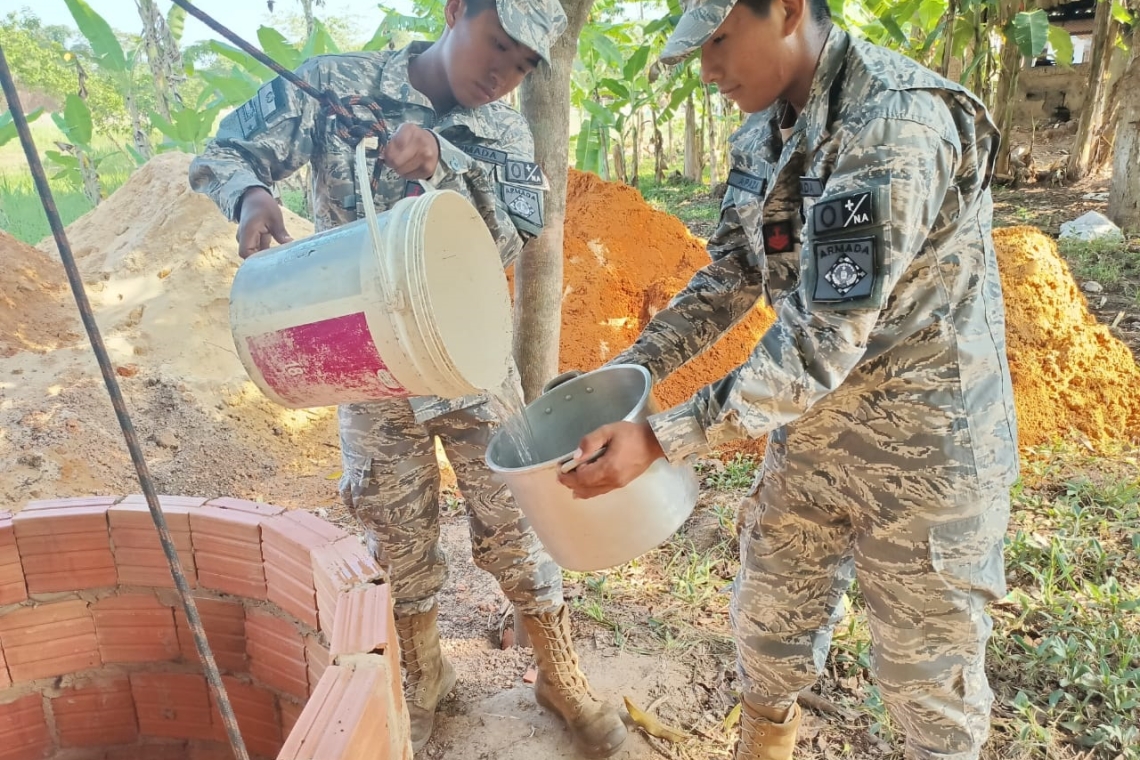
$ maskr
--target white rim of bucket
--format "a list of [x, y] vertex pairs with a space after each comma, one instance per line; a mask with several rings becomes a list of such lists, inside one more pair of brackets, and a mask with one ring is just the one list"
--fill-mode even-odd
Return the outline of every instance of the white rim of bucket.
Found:
[[[486, 464], [493, 472], [506, 474], [529, 473], [559, 467], [573, 451], [569, 451], [547, 460], [532, 465], [517, 467], [505, 467], [492, 461], [491, 454], [495, 450], [497, 441], [505, 434], [501, 424], [489, 440], [484, 459]], [[621, 369], [633, 369], [643, 376], [644, 388], [641, 395], [631, 410], [618, 421], [632, 421], [639, 410], [645, 407], [652, 392], [652, 379], [650, 373], [643, 366], [632, 364], [615, 364], [605, 366], [579, 376], [568, 382], [573, 382], [605, 372]], [[537, 406], [547, 397], [557, 394], [560, 389], [565, 392], [561, 384], [543, 394], [524, 407], [524, 412], [533, 406]]]

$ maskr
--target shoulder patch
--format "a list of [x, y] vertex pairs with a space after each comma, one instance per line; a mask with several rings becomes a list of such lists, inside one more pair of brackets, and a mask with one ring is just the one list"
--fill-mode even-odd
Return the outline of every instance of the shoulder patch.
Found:
[[763, 196], [767, 185], [767, 180], [758, 176], [742, 170], [734, 168], [730, 171], [725, 184], [730, 186], [757, 196]]
[[812, 208], [814, 225], [813, 232], [817, 235], [872, 225], [879, 222], [879, 209], [875, 208], [873, 190], [862, 190], [836, 197], [826, 201], [817, 202]]
[[264, 85], [257, 91], [256, 95], [237, 109], [237, 117], [243, 138], [247, 139], [264, 130], [286, 107], [285, 81], [278, 77]]
[[539, 235], [544, 224], [541, 193], [535, 189], [507, 184], [500, 184], [502, 199], [512, 217], [519, 223], [520, 229], [535, 235]]
[[466, 154], [477, 160], [501, 166], [506, 164], [508, 157], [507, 153], [501, 150], [482, 145], [474, 144], [465, 144], [456, 146]]
[[526, 161], [511, 159], [506, 159], [503, 172], [506, 182], [519, 185], [542, 188], [546, 188], [546, 179], [538, 164]]
[[876, 275], [876, 260], [878, 241], [874, 236], [830, 240], [812, 242], [816, 279], [812, 299], [817, 302], [828, 303], [839, 303], [867, 298], [873, 294]]

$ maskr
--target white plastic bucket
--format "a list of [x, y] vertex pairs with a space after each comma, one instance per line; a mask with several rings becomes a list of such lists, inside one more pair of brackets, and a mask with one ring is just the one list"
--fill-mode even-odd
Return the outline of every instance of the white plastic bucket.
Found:
[[[230, 318], [235, 347], [250, 378], [268, 398], [285, 407], [302, 408], [423, 395], [453, 398], [500, 387], [508, 375], [512, 338], [510, 294], [497, 247], [478, 211], [458, 192], [430, 190], [421, 196], [403, 199], [385, 213], [376, 216], [366, 181], [363, 188], [367, 218], [253, 255], [238, 268], [230, 293]], [[358, 177], [364, 160], [358, 152]]]
[[582, 437], [603, 425], [623, 420], [641, 422], [657, 410], [650, 375], [643, 367], [632, 365], [610, 365], [570, 380], [545, 393], [526, 407], [523, 413], [534, 438], [533, 463], [522, 462], [516, 444], [502, 427], [493, 435], [485, 456], [488, 466], [503, 481], [554, 561], [565, 569], [582, 572], [601, 570], [627, 563], [661, 544], [682, 526], [695, 507], [699, 489], [695, 472], [688, 462], [670, 463], [662, 456], [630, 484], [603, 495], [579, 500], [557, 480], [562, 464], [571, 458]]

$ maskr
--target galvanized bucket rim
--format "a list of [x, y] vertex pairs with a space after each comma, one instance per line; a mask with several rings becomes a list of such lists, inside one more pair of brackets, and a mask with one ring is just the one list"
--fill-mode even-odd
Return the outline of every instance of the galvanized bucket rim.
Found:
[[[567, 385], [580, 383], [589, 377], [617, 370], [634, 370], [642, 377], [644, 386], [641, 395], [628, 412], [619, 421], [631, 421], [647, 403], [652, 392], [652, 378], [647, 369], [639, 365], [622, 363], [603, 366], [573, 378], [546, 392], [524, 407], [523, 413], [559, 391], [565, 391]], [[519, 467], [505, 467], [494, 462], [491, 457], [492, 452], [503, 431], [500, 420], [500, 426], [496, 429], [487, 445], [484, 459], [488, 467], [495, 473], [508, 474], [537, 472], [561, 466], [573, 454], [572, 450], [538, 463]]]

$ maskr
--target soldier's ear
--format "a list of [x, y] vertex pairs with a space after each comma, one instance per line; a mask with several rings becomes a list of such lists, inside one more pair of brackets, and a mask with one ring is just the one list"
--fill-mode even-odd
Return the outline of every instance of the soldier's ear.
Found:
[[444, 11], [446, 24], [449, 28], [453, 28], [466, 11], [466, 5], [465, 0], [447, 0]]

